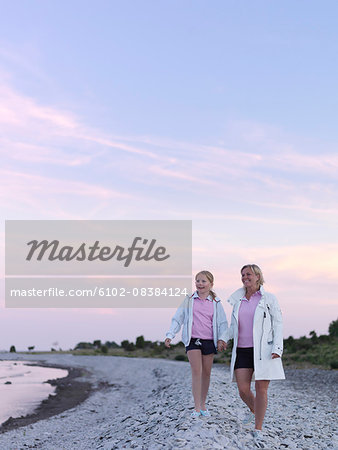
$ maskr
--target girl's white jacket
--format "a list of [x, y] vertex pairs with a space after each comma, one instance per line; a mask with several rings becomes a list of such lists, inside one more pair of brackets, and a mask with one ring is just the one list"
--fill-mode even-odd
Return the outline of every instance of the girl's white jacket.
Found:
[[[181, 339], [185, 346], [188, 346], [191, 338], [192, 325], [193, 321], [193, 315], [194, 293], [191, 297], [187, 295], [175, 314], [172, 320], [170, 329], [165, 336], [168, 338], [173, 339], [183, 324], [182, 335], [182, 339]], [[217, 341], [220, 340], [227, 341], [228, 331], [228, 325], [225, 313], [220, 300], [217, 296], [213, 303], [214, 308], [213, 319], [213, 338], [215, 346], [217, 347]]]
[[[272, 359], [271, 354], [275, 353], [281, 356], [283, 352], [283, 339], [282, 316], [280, 308], [276, 298], [273, 294], [266, 292], [261, 285], [260, 290], [262, 295], [255, 311], [253, 327], [254, 351], [254, 372], [255, 380], [266, 380], [285, 379], [281, 358]], [[242, 287], [233, 293], [228, 300], [233, 307], [230, 327], [228, 333], [228, 339], [234, 339], [232, 353], [230, 376], [234, 382], [234, 368], [236, 357], [236, 351], [238, 339], [238, 316], [240, 304], [242, 299], [245, 295], [245, 289]]]

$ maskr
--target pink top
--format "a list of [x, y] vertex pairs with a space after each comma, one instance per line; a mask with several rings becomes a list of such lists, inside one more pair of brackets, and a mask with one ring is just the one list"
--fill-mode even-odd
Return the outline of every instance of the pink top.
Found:
[[193, 296], [194, 300], [193, 309], [193, 313], [192, 332], [191, 337], [195, 338], [206, 339], [213, 339], [213, 319], [214, 309], [213, 300], [210, 294], [207, 299], [203, 300], [199, 298], [196, 291]]
[[255, 311], [258, 304], [261, 298], [261, 294], [259, 290], [251, 296], [248, 301], [244, 296], [241, 300], [241, 304], [239, 309], [238, 320], [239, 327], [238, 330], [238, 340], [237, 347], [245, 348], [254, 346], [253, 339], [253, 323]]

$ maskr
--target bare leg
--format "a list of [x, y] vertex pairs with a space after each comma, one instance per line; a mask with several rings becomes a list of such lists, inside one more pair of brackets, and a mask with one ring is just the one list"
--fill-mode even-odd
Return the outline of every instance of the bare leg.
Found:
[[267, 394], [269, 384], [269, 380], [258, 380], [255, 382], [256, 396], [254, 405], [255, 417], [255, 428], [261, 431], [262, 427], [264, 418], [267, 407], [267, 401], [268, 403]]
[[253, 373], [253, 369], [247, 368], [240, 368], [235, 370], [235, 375], [238, 388], [240, 397], [249, 408], [252, 413], [256, 412], [255, 411], [255, 398], [251, 390], [251, 381]]
[[200, 406], [202, 410], [206, 410], [206, 408], [205, 404], [210, 382], [210, 378], [211, 372], [214, 356], [213, 352], [212, 354], [206, 355], [202, 355], [202, 370], [201, 391], [201, 402]]
[[202, 354], [201, 350], [193, 349], [186, 352], [190, 363], [192, 375], [192, 390], [194, 401], [196, 411], [200, 411], [201, 403], [201, 396], [202, 374]]

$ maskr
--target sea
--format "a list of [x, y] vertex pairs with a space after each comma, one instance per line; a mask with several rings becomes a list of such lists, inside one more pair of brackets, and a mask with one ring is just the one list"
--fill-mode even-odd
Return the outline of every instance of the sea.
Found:
[[40, 403], [50, 395], [55, 395], [55, 388], [45, 381], [65, 377], [68, 375], [68, 371], [63, 369], [49, 368], [32, 365], [30, 361], [14, 361], [2, 360], [0, 363], [0, 425], [11, 417], [16, 418], [33, 413]]

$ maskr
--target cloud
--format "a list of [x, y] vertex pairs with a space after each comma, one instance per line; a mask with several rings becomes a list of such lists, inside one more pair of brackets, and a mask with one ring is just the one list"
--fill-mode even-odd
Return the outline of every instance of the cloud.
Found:
[[28, 143], [0, 138], [1, 152], [3, 156], [8, 156], [19, 163], [25, 161], [36, 164], [37, 163], [49, 164], [72, 167], [77, 166], [87, 165], [93, 161], [96, 158], [100, 156], [99, 152], [91, 154], [76, 154], [68, 153], [60, 149], [45, 145], [37, 145], [32, 143]]
[[187, 181], [199, 184], [215, 185], [216, 184], [212, 182], [210, 178], [205, 177], [204, 179], [199, 178], [188, 173], [183, 173], [179, 171], [175, 170], [171, 170], [159, 167], [153, 166], [151, 166], [148, 170], [154, 174], [161, 176], [166, 177]]
[[13, 210], [21, 211], [25, 216], [38, 218], [49, 217], [61, 219], [80, 219], [90, 217], [92, 207], [97, 209], [100, 203], [115, 200], [125, 201], [130, 200], [136, 200], [135, 196], [108, 188], [95, 184], [32, 174], [2, 169], [0, 172], [0, 184], [1, 188], [0, 200], [3, 207]]
[[0, 124], [15, 125], [18, 129], [29, 131], [30, 126], [35, 123], [37, 125], [43, 123], [44, 126], [48, 126], [48, 131], [60, 129], [65, 130], [75, 130], [79, 125], [74, 115], [68, 111], [63, 111], [60, 109], [39, 105], [35, 100], [27, 96], [18, 93], [7, 85], [1, 83], [0, 88], [1, 109], [0, 110]]
[[[338, 155], [332, 154], [310, 155], [294, 151], [291, 145], [283, 145], [283, 151], [278, 151], [281, 145], [274, 136], [267, 137], [271, 131], [270, 127], [245, 122], [238, 125], [238, 132], [245, 134], [252, 140], [259, 143], [269, 141], [270, 151], [262, 149], [258, 151], [244, 151], [237, 148], [231, 149], [213, 145], [203, 145], [196, 143], [178, 141], [153, 137], [138, 137], [110, 136], [103, 130], [98, 130], [84, 124], [81, 119], [68, 110], [42, 105], [32, 98], [21, 94], [17, 92], [7, 84], [3, 83], [0, 87], [0, 127], [7, 142], [20, 146], [27, 145], [33, 145], [31, 149], [33, 153], [45, 152], [43, 145], [37, 143], [43, 138], [50, 144], [56, 136], [60, 138], [59, 146], [51, 147], [54, 152], [62, 151], [63, 138], [76, 141], [73, 151], [77, 151], [83, 141], [89, 143], [98, 144], [96, 148], [113, 148], [117, 150], [162, 162], [166, 167], [157, 166], [156, 170], [160, 171], [167, 176], [177, 177], [180, 172], [175, 170], [175, 164], [179, 164], [187, 173], [199, 172], [203, 169], [207, 172], [214, 173], [215, 177], [227, 174], [238, 178], [248, 176], [266, 184], [272, 184], [275, 178], [275, 173], [269, 176], [268, 169], [277, 169], [282, 172], [291, 170], [301, 173], [316, 171], [329, 175], [334, 175], [338, 167]], [[255, 127], [261, 131], [249, 132], [245, 127], [249, 129]], [[187, 175], [185, 180], [195, 182], [194, 177], [191, 181]], [[22, 136], [21, 140], [17, 139], [18, 134]], [[129, 142], [133, 142], [138, 145], [130, 145]], [[158, 150], [164, 148], [164, 152]]]
[[[123, 204], [123, 200], [137, 198], [155, 212], [157, 201], [166, 202], [166, 210], [177, 216], [184, 213], [199, 217], [195, 205], [186, 203], [189, 196], [198, 195], [205, 201], [206, 197], [211, 206], [203, 209], [210, 218], [237, 221], [258, 222], [276, 224], [296, 224], [307, 223], [311, 220], [324, 220], [323, 215], [336, 219], [338, 215], [336, 190], [331, 179], [337, 173], [338, 157], [334, 154], [325, 153], [314, 155], [297, 152], [292, 145], [283, 143], [283, 134], [278, 130], [260, 124], [240, 123], [233, 127], [232, 136], [243, 134], [245, 142], [249, 142], [255, 147], [244, 151], [243, 139], [238, 139], [237, 148], [181, 141], [149, 136], [113, 136], [105, 130], [93, 128], [71, 111], [43, 104], [18, 92], [4, 81], [0, 88], [0, 121], [2, 168], [11, 188], [8, 197], [2, 196], [2, 205], [22, 204], [23, 198], [32, 209], [41, 208], [41, 200], [48, 196], [69, 195], [74, 202], [77, 197], [97, 197], [98, 203], [91, 207], [92, 214], [107, 211], [111, 208], [111, 200], [120, 198], [119, 209], [124, 208], [126, 215], [130, 214], [132, 204], [135, 209], [135, 203]], [[225, 201], [227, 213], [214, 214], [215, 205], [223, 205]], [[171, 191], [180, 193], [172, 204], [169, 196]], [[88, 173], [92, 173], [96, 182], [88, 183]], [[259, 214], [252, 213], [257, 206], [261, 209]]]
[[11, 67], [13, 70], [9, 73], [2, 72], [2, 77], [11, 78], [11, 74], [18, 69], [32, 75], [35, 78], [41, 82], [47, 83], [51, 83], [51, 79], [42, 71], [39, 64], [41, 57], [38, 47], [33, 45], [29, 40], [22, 42], [17, 46], [13, 45], [13, 42], [5, 41], [3, 38], [0, 43], [0, 60], [4, 67]]

